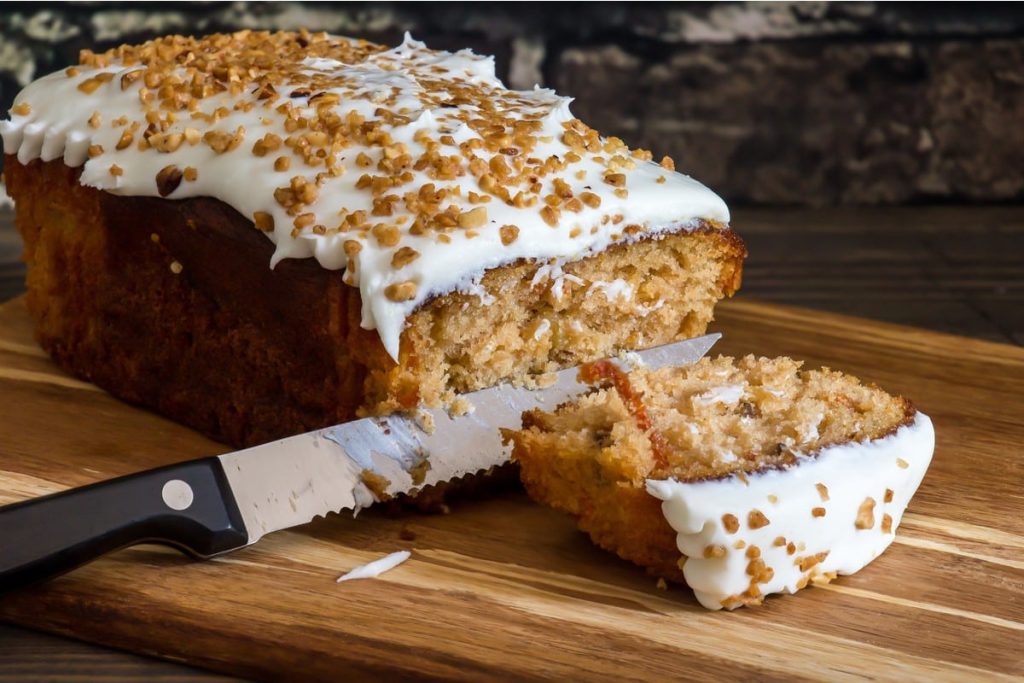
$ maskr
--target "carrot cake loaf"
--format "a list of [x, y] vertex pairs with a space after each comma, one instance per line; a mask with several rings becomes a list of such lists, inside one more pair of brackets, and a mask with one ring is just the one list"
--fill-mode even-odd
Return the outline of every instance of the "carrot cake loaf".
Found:
[[715, 609], [760, 603], [768, 593], [794, 592], [808, 585], [858, 571], [885, 550], [893, 540], [905, 508], [924, 477], [934, 449], [934, 433], [930, 419], [906, 400], [829, 369], [805, 371], [792, 358], [706, 358], [689, 367], [625, 372], [607, 360], [585, 365], [580, 375], [598, 388], [550, 413], [537, 410], [524, 414], [522, 431], [508, 432], [526, 489], [535, 500], [570, 513], [597, 544], [667, 579], [688, 583], [703, 606]]
[[545, 89], [510, 91], [496, 78], [492, 57], [431, 50], [408, 37], [396, 48], [309, 32], [243, 32], [198, 38], [171, 36], [102, 53], [83, 51], [79, 64], [39, 79], [17, 95], [10, 120], [1, 122], [8, 192], [17, 202], [17, 226], [24, 238], [29, 307], [39, 342], [63, 367], [129, 401], [145, 405], [236, 447], [354, 418], [443, 403], [456, 393], [703, 333], [717, 301], [739, 288], [744, 251], [722, 199], [663, 160], [596, 132], [570, 114], [568, 99]]

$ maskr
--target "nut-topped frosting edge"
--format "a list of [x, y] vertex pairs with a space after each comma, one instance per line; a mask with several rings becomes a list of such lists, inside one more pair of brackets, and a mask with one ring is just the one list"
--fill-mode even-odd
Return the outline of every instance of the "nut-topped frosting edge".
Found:
[[471, 291], [486, 270], [519, 260], [578, 259], [617, 243], [665, 232], [692, 229], [700, 221], [727, 225], [729, 212], [720, 198], [698, 182], [675, 171], [670, 158], [655, 164], [650, 152], [629, 149], [620, 139], [602, 137], [570, 114], [570, 99], [547, 89], [510, 91], [495, 76], [493, 59], [470, 52], [434, 51], [409, 36], [396, 48], [321, 33], [244, 31], [197, 38], [171, 36], [98, 54], [83, 50], [79, 64], [41, 78], [18, 93], [9, 120], [0, 122], [5, 151], [23, 163], [61, 159], [69, 166], [82, 168], [80, 183], [117, 195], [169, 198], [213, 197], [235, 208], [275, 243], [271, 267], [283, 259], [313, 257], [327, 269], [345, 269], [344, 282], [361, 289], [363, 328], [377, 330], [388, 353], [396, 360], [405, 319], [427, 298], [456, 290]]

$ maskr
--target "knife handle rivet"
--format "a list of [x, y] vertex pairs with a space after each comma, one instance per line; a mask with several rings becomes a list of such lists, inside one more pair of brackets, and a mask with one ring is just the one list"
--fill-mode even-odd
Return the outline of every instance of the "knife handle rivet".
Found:
[[164, 503], [170, 508], [177, 511], [187, 510], [192, 504], [194, 499], [194, 494], [190, 485], [182, 480], [175, 479], [166, 482], [162, 489], [162, 498]]

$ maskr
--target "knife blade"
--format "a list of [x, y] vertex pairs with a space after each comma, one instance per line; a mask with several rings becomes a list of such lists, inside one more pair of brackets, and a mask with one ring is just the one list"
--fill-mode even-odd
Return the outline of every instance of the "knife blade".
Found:
[[[200, 459], [117, 478], [0, 508], [0, 592], [68, 571], [106, 553], [135, 543], [152, 542], [173, 545], [197, 557], [210, 557], [253, 544], [268, 533], [308, 523], [316, 517], [346, 510], [356, 512], [380, 500], [482, 471], [508, 462], [509, 453], [500, 436], [500, 428], [519, 428], [522, 412], [542, 405], [551, 409], [588, 388], [577, 381], [577, 367], [556, 372], [551, 383], [541, 389], [505, 384], [461, 395], [471, 411], [455, 417], [442, 408], [423, 408], [415, 418], [399, 416], [364, 418], [218, 456]], [[722, 335], [711, 334], [630, 354], [634, 361], [651, 368], [690, 364], [703, 357]]]

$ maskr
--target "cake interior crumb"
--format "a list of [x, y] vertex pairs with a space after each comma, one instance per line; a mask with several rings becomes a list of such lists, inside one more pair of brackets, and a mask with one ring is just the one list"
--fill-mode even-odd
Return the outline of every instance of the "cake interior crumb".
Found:
[[688, 481], [754, 472], [765, 468], [789, 466], [823, 448], [835, 444], [881, 438], [904, 419], [906, 401], [831, 369], [802, 370], [802, 363], [789, 358], [721, 357], [704, 359], [687, 368], [637, 369], [618, 378], [602, 376], [597, 389], [551, 414], [528, 413], [524, 427], [544, 423], [530, 437], [549, 441], [543, 450], [567, 461], [577, 460], [580, 468], [597, 467], [602, 481], [641, 485], [645, 479], [675, 478]]

